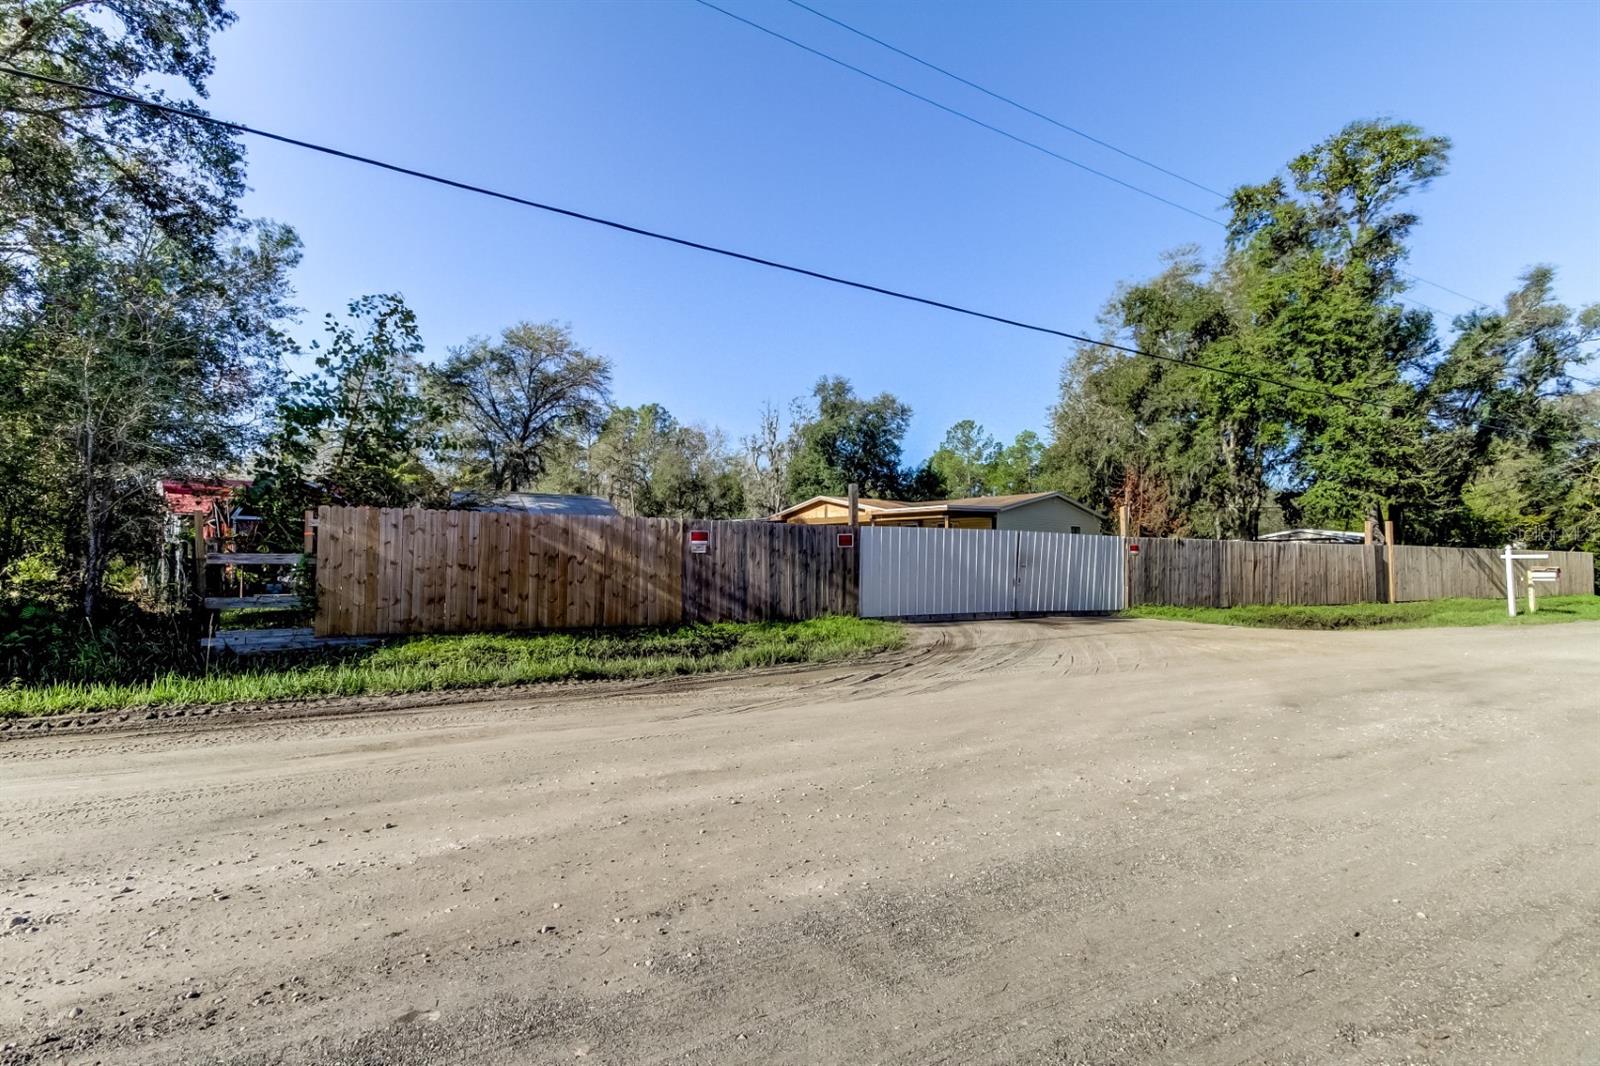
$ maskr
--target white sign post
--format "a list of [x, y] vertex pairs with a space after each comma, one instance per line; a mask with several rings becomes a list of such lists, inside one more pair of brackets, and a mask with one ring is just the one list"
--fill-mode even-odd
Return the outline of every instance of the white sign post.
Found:
[[1514, 618], [1516, 614], [1516, 586], [1513, 562], [1517, 560], [1546, 559], [1550, 556], [1546, 553], [1514, 553], [1513, 546], [1507, 545], [1504, 550], [1503, 557], [1505, 564], [1506, 594], [1508, 615]]

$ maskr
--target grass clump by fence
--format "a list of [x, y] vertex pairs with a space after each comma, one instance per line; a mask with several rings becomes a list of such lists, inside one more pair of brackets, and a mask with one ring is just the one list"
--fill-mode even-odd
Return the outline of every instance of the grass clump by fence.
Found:
[[99, 683], [13, 684], [0, 688], [0, 717], [433, 691], [581, 679], [636, 679], [848, 659], [903, 646], [904, 628], [882, 621], [834, 616], [795, 622], [721, 623], [650, 629], [575, 632], [474, 634], [418, 637], [319, 658], [281, 659], [270, 664], [228, 658], [203, 671], [171, 672], [137, 682]]
[[1525, 599], [1519, 601], [1517, 618], [1508, 617], [1505, 600], [1471, 599], [1446, 599], [1392, 604], [1370, 603], [1330, 606], [1253, 605], [1224, 608], [1160, 606], [1139, 606], [1124, 611], [1123, 616], [1253, 627], [1312, 630], [1381, 629], [1499, 625], [1535, 625], [1600, 619], [1600, 597], [1583, 595], [1541, 597], [1537, 613], [1527, 614]]

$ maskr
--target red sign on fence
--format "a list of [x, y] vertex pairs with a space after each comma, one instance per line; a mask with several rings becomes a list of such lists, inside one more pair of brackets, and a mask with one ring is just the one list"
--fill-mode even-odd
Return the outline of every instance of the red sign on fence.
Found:
[[855, 545], [855, 534], [852, 532], [841, 532], [835, 535], [838, 548], [853, 548]]
[[1131, 554], [1137, 554], [1139, 551], [1139, 545], [1136, 543], [1131, 543], [1128, 547], [1128, 552]]
[[689, 530], [689, 545], [691, 553], [702, 554], [708, 551], [710, 539], [710, 530]]

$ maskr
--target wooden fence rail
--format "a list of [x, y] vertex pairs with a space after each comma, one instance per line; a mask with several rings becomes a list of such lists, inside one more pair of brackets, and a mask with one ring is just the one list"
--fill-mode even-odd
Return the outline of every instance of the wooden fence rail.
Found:
[[[406, 509], [323, 507], [318, 512], [316, 634], [335, 636], [670, 624], [685, 621], [794, 619], [856, 612], [858, 570], [855, 550], [837, 547], [833, 530], [759, 522], [721, 522]], [[689, 551], [690, 530], [709, 532], [705, 553]]]
[[[1388, 600], [1388, 558], [1383, 546], [1138, 538], [1138, 552], [1128, 554], [1128, 604], [1225, 607], [1240, 605], [1331, 605]], [[1413, 546], [1394, 547], [1396, 599], [1406, 601], [1455, 597], [1490, 598], [1505, 596], [1505, 569], [1498, 549]], [[1540, 590], [1548, 594], [1584, 594], [1594, 589], [1594, 559], [1590, 553], [1553, 551], [1535, 565], [1560, 567], [1561, 580]], [[1515, 563], [1520, 591], [1527, 563]]]
[[[579, 628], [732, 620], [798, 619], [859, 612], [862, 565], [857, 550], [838, 547], [835, 528], [760, 522], [726, 522], [399, 509], [324, 507], [318, 512], [316, 633], [320, 636], [358, 636], [516, 629]], [[1126, 553], [1128, 603], [1226, 607], [1247, 604], [1323, 605], [1385, 601], [1388, 594], [1388, 557], [1381, 546], [1140, 538], [1123, 542], [1103, 539], [1140, 550]], [[1403, 546], [1394, 548], [1395, 585], [1400, 600], [1504, 596], [1504, 564], [1496, 550]], [[1593, 591], [1594, 559], [1583, 552], [1553, 552], [1538, 564], [1561, 567], [1561, 580], [1540, 590], [1568, 595]], [[918, 578], [926, 582], [960, 581], [959, 573], [934, 571]], [[691, 550], [690, 533], [699, 529], [709, 535], [704, 553]], [[1012, 537], [1007, 531], [962, 531], [974, 538]], [[905, 580], [898, 573], [869, 575], [876, 582]], [[1071, 566], [1050, 580], [1073, 581]]]

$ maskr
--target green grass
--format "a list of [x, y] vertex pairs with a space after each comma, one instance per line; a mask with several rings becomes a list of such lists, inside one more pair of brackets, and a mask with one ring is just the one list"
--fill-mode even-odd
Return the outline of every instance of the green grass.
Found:
[[248, 660], [221, 665], [206, 673], [170, 674], [139, 683], [15, 685], [0, 688], [0, 717], [433, 691], [581, 679], [636, 679], [846, 659], [901, 647], [906, 637], [898, 624], [848, 617], [829, 617], [791, 623], [723, 623], [655, 629], [519, 634], [477, 634], [413, 638], [325, 658], [251, 666]]
[[1525, 598], [1519, 601], [1517, 618], [1509, 618], [1504, 600], [1450, 599], [1393, 604], [1369, 603], [1335, 606], [1243, 606], [1228, 608], [1141, 606], [1122, 611], [1123, 617], [1148, 618], [1254, 627], [1317, 630], [1380, 628], [1384, 629], [1500, 625], [1535, 625], [1600, 619], [1600, 597], [1588, 595], [1542, 597], [1537, 613], [1527, 615]]
[[217, 612], [217, 628], [224, 630], [303, 627], [311, 625], [312, 611], [304, 609], [256, 608], [231, 608]]

